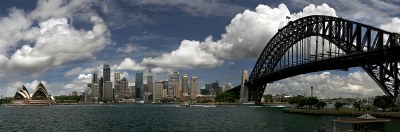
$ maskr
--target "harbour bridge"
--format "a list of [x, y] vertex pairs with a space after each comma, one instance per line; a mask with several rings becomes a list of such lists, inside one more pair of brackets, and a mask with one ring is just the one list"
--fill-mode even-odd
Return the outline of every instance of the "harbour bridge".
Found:
[[[266, 45], [258, 59], [247, 81], [245, 81], [244, 86], [246, 93], [245, 100], [250, 101], [260, 102], [267, 84], [286, 78], [302, 74], [320, 71], [340, 69], [347, 69], [351, 67], [361, 67], [391, 99], [395, 100], [399, 93], [399, 74], [400, 48], [400, 34], [388, 32], [371, 26], [356, 22], [337, 17], [316, 15], [301, 18], [290, 22], [276, 33]], [[241, 88], [240, 85], [228, 91], [240, 94]]]

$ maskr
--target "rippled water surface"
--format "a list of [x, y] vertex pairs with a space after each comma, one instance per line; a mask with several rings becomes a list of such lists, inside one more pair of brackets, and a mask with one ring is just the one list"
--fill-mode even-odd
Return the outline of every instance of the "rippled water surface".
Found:
[[[242, 131], [265, 131], [272, 132], [301, 131], [307, 132], [316, 131], [320, 128], [333, 129], [333, 120], [336, 116], [321, 116], [283, 113], [282, 108], [243, 106], [223, 106], [214, 108], [206, 107], [178, 107], [178, 105], [161, 105], [139, 104], [128, 104], [126, 105], [88, 105], [84, 106], [74, 105], [61, 106], [63, 105], [43, 106], [34, 106], [12, 107], [0, 106], [0, 131], [97, 131]], [[386, 124], [386, 131], [392, 131], [400, 130], [400, 119], [392, 119], [392, 122]]]

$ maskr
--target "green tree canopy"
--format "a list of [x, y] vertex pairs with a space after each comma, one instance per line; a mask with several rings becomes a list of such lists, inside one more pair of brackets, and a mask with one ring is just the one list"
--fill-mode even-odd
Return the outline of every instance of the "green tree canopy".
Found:
[[336, 101], [334, 105], [336, 109], [337, 110], [338, 110], [345, 105], [346, 105], [346, 103], [341, 101], [337, 101], [337, 103]]
[[373, 103], [375, 107], [382, 108], [383, 112], [385, 112], [385, 109], [388, 108], [392, 106], [394, 106], [394, 104], [392, 100], [387, 96], [376, 96]]

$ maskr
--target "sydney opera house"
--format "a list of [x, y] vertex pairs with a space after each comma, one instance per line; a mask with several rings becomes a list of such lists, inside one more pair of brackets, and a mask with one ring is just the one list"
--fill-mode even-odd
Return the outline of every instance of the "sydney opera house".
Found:
[[37, 87], [36, 88], [35, 92], [31, 95], [27, 89], [24, 85], [22, 87], [18, 88], [17, 89], [16, 93], [13, 100], [12, 101], [13, 104], [20, 105], [48, 105], [52, 103], [53, 101], [52, 97], [49, 95], [45, 87], [42, 83], [39, 83]]

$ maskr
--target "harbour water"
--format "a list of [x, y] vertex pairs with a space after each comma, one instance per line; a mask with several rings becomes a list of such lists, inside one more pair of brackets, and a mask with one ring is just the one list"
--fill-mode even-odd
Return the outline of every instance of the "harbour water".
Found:
[[[180, 107], [178, 105], [135, 104], [107, 105], [63, 105], [41, 106], [0, 106], [0, 131], [238, 131], [242, 132], [246, 131], [285, 132], [291, 131], [296, 132], [312, 132], [321, 129], [328, 129], [332, 130], [334, 116], [309, 115], [286, 113], [282, 112], [283, 108], [264, 106], [229, 105], [218, 107]], [[390, 132], [399, 130], [400, 126], [400, 119], [391, 119], [392, 121], [386, 124], [386, 130]]]

